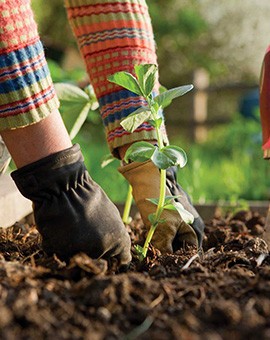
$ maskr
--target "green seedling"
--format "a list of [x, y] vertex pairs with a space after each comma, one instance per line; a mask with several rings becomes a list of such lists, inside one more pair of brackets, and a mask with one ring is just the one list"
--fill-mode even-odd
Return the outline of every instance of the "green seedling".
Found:
[[186, 152], [181, 148], [174, 145], [164, 145], [161, 128], [164, 123], [162, 110], [170, 104], [172, 100], [190, 91], [194, 85], [186, 85], [167, 90], [163, 89], [160, 94], [155, 97], [153, 95], [154, 86], [157, 80], [158, 72], [157, 66], [153, 64], [135, 65], [135, 76], [127, 72], [118, 72], [108, 77], [108, 80], [140, 96], [145, 97], [146, 105], [141, 107], [125, 118], [121, 122], [122, 127], [127, 131], [131, 133], [135, 131], [142, 123], [147, 122], [155, 128], [157, 140], [157, 146], [145, 141], [136, 142], [130, 146], [125, 155], [125, 162], [132, 161], [142, 162], [150, 160], [160, 169], [160, 191], [159, 198], [147, 198], [151, 203], [157, 206], [155, 213], [148, 215], [151, 226], [148, 233], [143, 247], [137, 245], [136, 250], [141, 261], [146, 257], [150, 242], [158, 225], [165, 222], [161, 215], [164, 209], [177, 211], [185, 222], [189, 224], [194, 221], [194, 216], [184, 209], [181, 203], [175, 201], [176, 196], [166, 196], [166, 169], [172, 166], [176, 166], [184, 167], [187, 161]]
[[130, 212], [132, 204], [133, 199], [132, 194], [132, 187], [129, 185], [128, 191], [125, 203], [122, 219], [125, 224], [127, 224], [131, 223], [132, 219], [131, 215], [130, 217]]
[[[125, 201], [124, 212], [123, 210], [122, 220], [125, 224], [129, 224], [132, 220], [132, 217], [130, 216], [130, 212], [132, 204], [133, 199], [132, 194], [132, 187], [129, 185], [127, 196]], [[112, 154], [108, 154], [104, 156], [101, 163], [101, 167], [103, 168], [115, 161], [116, 159]]]
[[67, 83], [56, 83], [55, 87], [57, 95], [60, 101], [60, 110], [63, 120], [68, 131], [71, 139], [74, 139], [87, 119], [95, 123], [99, 119], [99, 115], [97, 111], [99, 105], [91, 85], [89, 85], [83, 90], [77, 86]]

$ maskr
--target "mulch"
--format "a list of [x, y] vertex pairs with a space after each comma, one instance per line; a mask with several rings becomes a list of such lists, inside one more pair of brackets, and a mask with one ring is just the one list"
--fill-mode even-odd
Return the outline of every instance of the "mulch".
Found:
[[[249, 211], [241, 211], [216, 217], [207, 223], [204, 245], [204, 254], [198, 256], [195, 249], [187, 246], [171, 255], [162, 255], [152, 247], [147, 260], [141, 263], [137, 260], [133, 249], [133, 260], [127, 272], [118, 273], [114, 262], [110, 263], [102, 259], [96, 260], [90, 258], [85, 254], [78, 254], [67, 263], [62, 261], [55, 256], [49, 257], [41, 250], [40, 237], [34, 226], [26, 223], [18, 223], [12, 227], [0, 230], [0, 339], [88, 339], [92, 340], [105, 339], [167, 339], [204, 340], [270, 339], [270, 258], [267, 246], [261, 237], [264, 231], [264, 217]], [[128, 227], [133, 244], [140, 242], [143, 235], [143, 225], [137, 216]]]

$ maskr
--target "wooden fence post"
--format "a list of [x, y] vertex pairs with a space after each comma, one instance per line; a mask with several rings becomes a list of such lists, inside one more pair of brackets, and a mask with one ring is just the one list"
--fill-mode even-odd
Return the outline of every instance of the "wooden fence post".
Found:
[[209, 86], [209, 75], [207, 71], [203, 68], [199, 68], [194, 71], [193, 80], [194, 87], [193, 106], [193, 140], [196, 142], [202, 142], [206, 140], [207, 136], [207, 129], [205, 125], [207, 119], [207, 115], [208, 107], [207, 109], [208, 101], [208, 95], [207, 91]]

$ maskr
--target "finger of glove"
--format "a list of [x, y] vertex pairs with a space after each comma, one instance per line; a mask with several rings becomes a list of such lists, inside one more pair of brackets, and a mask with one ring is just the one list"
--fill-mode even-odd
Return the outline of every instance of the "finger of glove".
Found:
[[169, 254], [173, 253], [172, 240], [170, 239], [166, 239], [162, 240], [158, 239], [157, 240], [153, 239], [151, 243], [152, 243], [154, 247], [158, 249], [162, 254], [166, 254], [169, 253]]
[[154, 247], [158, 249], [159, 249], [162, 254], [169, 253], [173, 253], [173, 251], [172, 242], [176, 234], [176, 229], [168, 228], [167, 229], [165, 224], [158, 226], [154, 234], [151, 242]]
[[117, 272], [126, 272], [128, 269], [130, 265], [132, 258], [130, 250], [123, 249], [120, 253], [113, 256], [105, 256], [110, 265], [109, 266], [117, 269]]
[[130, 247], [125, 247], [120, 253], [119, 255], [115, 256], [118, 261], [119, 265], [119, 269], [120, 267], [123, 271], [126, 268], [128, 268], [132, 259], [131, 253], [130, 251]]
[[179, 185], [175, 186], [173, 184], [174, 189], [173, 191], [173, 195], [179, 195], [181, 192], [181, 197], [177, 199], [176, 200], [180, 202], [184, 207], [187, 211], [188, 211], [194, 216], [194, 220], [192, 224], [191, 225], [194, 230], [196, 234], [198, 239], [198, 243], [199, 247], [201, 247], [203, 238], [203, 234], [205, 227], [204, 223], [199, 214], [195, 208], [192, 204], [189, 197], [185, 192]]
[[123, 271], [126, 268], [128, 268], [130, 263], [132, 259], [131, 250], [131, 242], [128, 234], [124, 234], [121, 238], [120, 243], [113, 249], [111, 249], [101, 256], [101, 257], [109, 259], [115, 259], [120, 271], [120, 267]]
[[189, 226], [188, 227], [184, 232], [183, 230], [178, 232], [172, 243], [172, 245], [174, 252], [182, 248], [186, 245], [198, 246], [198, 241]]
[[194, 217], [194, 221], [191, 225], [195, 232], [197, 236], [198, 242], [198, 246], [201, 247], [202, 245], [203, 239], [203, 235], [205, 227], [204, 223], [202, 219], [197, 211], [193, 205], [189, 196], [176, 181], [175, 177], [173, 177], [172, 173], [169, 174], [169, 178], [167, 181], [167, 185], [171, 193], [175, 196], [179, 196], [181, 197], [174, 199], [177, 201], [181, 203], [187, 211], [189, 211]]
[[174, 200], [182, 204], [186, 210], [190, 212], [196, 219], [199, 215], [197, 211], [194, 207], [191, 202], [191, 200], [187, 193], [183, 190], [179, 184], [175, 184], [171, 182], [167, 181], [167, 186], [169, 190], [173, 196], [180, 196]]

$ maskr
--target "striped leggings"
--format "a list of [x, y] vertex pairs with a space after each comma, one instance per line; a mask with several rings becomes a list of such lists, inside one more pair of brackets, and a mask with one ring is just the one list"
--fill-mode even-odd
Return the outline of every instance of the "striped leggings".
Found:
[[[100, 112], [105, 128], [107, 140], [111, 151], [122, 145], [139, 140], [152, 139], [156, 137], [153, 127], [146, 122], [131, 134], [123, 130], [120, 124], [121, 119], [127, 116], [143, 104], [145, 100], [133, 93], [107, 81], [107, 76], [121, 70], [133, 73], [134, 65], [146, 63], [157, 64], [155, 46], [150, 17], [145, 0], [65, 0], [68, 17], [86, 66], [87, 71], [100, 105]], [[30, 0], [0, 0], [0, 130], [19, 128], [38, 122], [59, 106], [50, 75], [30, 5]], [[158, 83], [155, 90], [158, 91]]]

